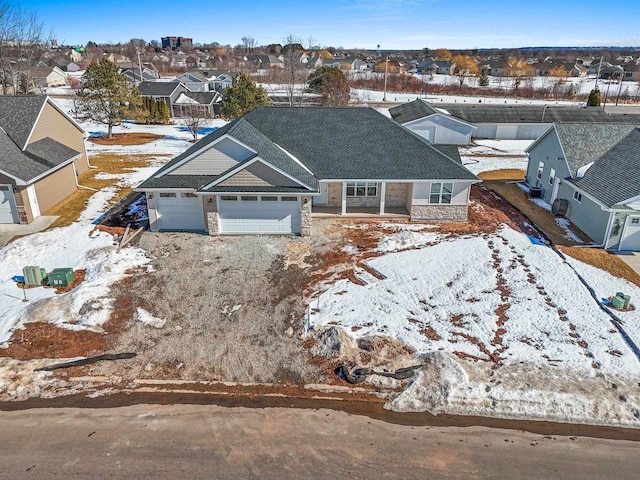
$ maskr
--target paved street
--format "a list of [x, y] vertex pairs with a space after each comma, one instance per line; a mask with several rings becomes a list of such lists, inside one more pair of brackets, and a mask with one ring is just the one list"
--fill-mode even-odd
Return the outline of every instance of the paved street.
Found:
[[308, 479], [370, 478], [533, 479], [635, 478], [640, 467], [640, 443], [588, 438], [548, 436], [480, 427], [447, 427], [403, 426], [329, 410], [224, 408], [215, 406], [138, 406], [108, 409], [37, 409], [0, 413], [0, 479], [42, 478], [105, 478]]

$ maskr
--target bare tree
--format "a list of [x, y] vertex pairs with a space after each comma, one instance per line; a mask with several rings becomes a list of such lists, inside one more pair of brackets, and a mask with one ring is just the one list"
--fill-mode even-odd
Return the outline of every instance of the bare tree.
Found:
[[284, 65], [284, 76], [283, 81], [289, 105], [294, 107], [296, 104], [302, 104], [307, 82], [307, 74], [305, 66], [301, 61], [301, 56], [304, 52], [302, 44], [302, 39], [290, 33], [285, 40], [285, 46], [283, 47]]
[[34, 12], [25, 11], [18, 6], [13, 6], [5, 0], [0, 0], [0, 84], [3, 94], [7, 94], [7, 88], [11, 86], [14, 93], [18, 91], [19, 87], [28, 89], [34, 86], [32, 69], [37, 60], [41, 58], [45, 44], [51, 39], [51, 34], [45, 34], [44, 25]]
[[193, 137], [193, 143], [197, 142], [200, 128], [205, 125], [209, 116], [206, 108], [201, 105], [191, 104], [187, 105], [181, 105], [181, 122], [189, 131]]
[[257, 43], [256, 39], [250, 36], [242, 36], [241, 41], [245, 51], [245, 53], [249, 54], [253, 53]]

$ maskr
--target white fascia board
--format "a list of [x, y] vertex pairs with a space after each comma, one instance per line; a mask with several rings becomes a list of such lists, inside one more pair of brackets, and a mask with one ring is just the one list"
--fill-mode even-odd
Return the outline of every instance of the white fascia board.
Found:
[[79, 130], [83, 133], [83, 138], [88, 138], [89, 134], [90, 133], [86, 130], [77, 122], [69, 115], [63, 110], [52, 100], [47, 96], [47, 102], [50, 104], [58, 111], [64, 116]]
[[402, 124], [404, 126], [409, 126], [413, 124], [430, 118], [434, 116], [442, 116], [447, 118], [457, 123], [465, 125], [474, 129], [477, 129], [478, 127], [472, 124], [462, 120], [456, 117], [451, 116], [444, 113], [435, 113], [433, 114], [418, 118], [409, 122]]
[[200, 155], [206, 151], [212, 148], [218, 143], [227, 138], [233, 141], [244, 148], [249, 150], [252, 154], [256, 155], [258, 153], [256, 151], [245, 144], [239, 141], [230, 135], [226, 134], [219, 138], [203, 147], [195, 151], [191, 154], [167, 169], [154, 176], [154, 178], [160, 178], [188, 162], [194, 158]]
[[264, 196], [318, 196], [321, 194], [318, 192], [259, 192], [261, 191], [249, 192], [245, 191], [241, 192], [236, 192], [231, 191], [227, 192], [196, 192], [195, 194], [199, 196], [209, 196], [213, 195], [218, 196], [234, 195], [257, 196], [255, 195]]
[[27, 185], [28, 183], [24, 180], [14, 176], [3, 170], [0, 170], [0, 173], [12, 179], [16, 182], [16, 185]]
[[437, 182], [464, 183], [472, 184], [477, 183], [482, 180], [456, 179], [387, 179], [381, 179], [322, 179], [318, 181], [322, 183], [333, 182], [369, 182], [402, 183]]
[[26, 140], [24, 145], [21, 148], [24, 152], [26, 148], [29, 143], [34, 131], [36, 126], [38, 123], [43, 112], [44, 108], [47, 103], [48, 96], [47, 98], [46, 96], [45, 100], [42, 105], [35, 122], [33, 124], [30, 132]]
[[279, 148], [293, 160], [309, 173], [313, 176], [313, 172], [296, 157], [278, 144], [274, 142], [275, 145]]
[[144, 188], [138, 187], [131, 189], [136, 192], [155, 193], [179, 192], [183, 193], [195, 193], [197, 189], [191, 188], [178, 188], [174, 187], [160, 188], [162, 187]]
[[258, 156], [245, 163], [240, 164], [235, 168], [216, 180], [205, 186], [200, 188], [200, 190], [206, 190], [222, 182], [251, 165], [257, 162], [259, 162], [298, 184], [303, 187], [311, 191], [316, 191], [314, 189], [285, 172], [266, 161]]

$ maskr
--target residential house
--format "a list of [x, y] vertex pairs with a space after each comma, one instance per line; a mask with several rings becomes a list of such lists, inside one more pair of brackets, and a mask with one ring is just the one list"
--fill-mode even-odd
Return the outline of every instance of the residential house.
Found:
[[44, 96], [0, 96], [0, 223], [29, 223], [78, 189], [77, 176], [87, 171], [89, 167], [84, 143], [87, 133], [70, 117], [50, 99]]
[[455, 159], [371, 108], [260, 107], [210, 134], [170, 161], [135, 189], [146, 194], [151, 231], [180, 230], [206, 232], [211, 235], [230, 234], [290, 233], [310, 235], [313, 215], [344, 216], [370, 214], [385, 216], [398, 215], [414, 220], [437, 221], [464, 221], [467, 217], [470, 186], [480, 180]]
[[472, 132], [472, 138], [487, 139], [511, 139], [534, 140], [541, 136], [554, 122], [587, 123], [633, 123], [640, 118], [639, 114], [608, 114], [600, 107], [583, 107], [558, 105], [478, 104], [455, 103], [434, 105], [440, 110], [445, 112], [449, 115], [478, 127]]
[[495, 59], [487, 62], [483, 62], [479, 67], [480, 73], [490, 76], [499, 77], [507, 77], [507, 64], [506, 60], [501, 60]]
[[173, 116], [179, 118], [189, 117], [210, 118], [216, 118], [220, 113], [220, 104], [222, 97], [217, 91], [197, 92], [183, 91], [173, 103]]
[[571, 69], [569, 71], [570, 76], [573, 77], [586, 77], [588, 74], [588, 68], [583, 65], [579, 63], [575, 63]]
[[16, 85], [21, 85], [21, 76], [24, 75], [30, 80], [28, 87], [30, 92], [39, 91], [49, 87], [57, 87], [66, 85], [67, 77], [67, 73], [62, 70], [57, 66], [36, 66], [20, 65], [14, 73]]
[[171, 116], [174, 116], [173, 104], [178, 98], [182, 92], [187, 91], [183, 84], [182, 84], [176, 80], [168, 82], [164, 81], [146, 81], [142, 82], [138, 85], [138, 89], [142, 97], [149, 97], [157, 100], [162, 99], [167, 105]]
[[209, 91], [209, 80], [206, 75], [202, 72], [198, 70], [191, 70], [177, 77], [177, 80], [183, 84], [189, 91], [196, 92], [204, 92]]
[[429, 74], [430, 75], [440, 74], [445, 75], [453, 75], [455, 64], [449, 61], [431, 60], [426, 60], [418, 63], [416, 67], [416, 72], [423, 75]]
[[[606, 248], [620, 248], [620, 239], [624, 248], [639, 246], [626, 240], [623, 230], [628, 215], [634, 216], [634, 210], [640, 210], [640, 166], [639, 121], [636, 125], [626, 124], [584, 124], [556, 123], [526, 149], [529, 158], [525, 181], [530, 187], [540, 188], [544, 201], [559, 208], [561, 204], [567, 218], [599, 244], [604, 244]], [[615, 175], [621, 179], [615, 180]]]
[[343, 58], [337, 58], [326, 60], [323, 65], [329, 67], [334, 67], [344, 71], [351, 71], [358, 72], [366, 70], [369, 68], [368, 64], [364, 61], [360, 59], [352, 57], [347, 57]]
[[[156, 81], [159, 77], [157, 71], [144, 67], [141, 72], [140, 67], [128, 67], [120, 69], [120, 73], [124, 75], [128, 85], [136, 85], [143, 81]], [[139, 75], [142, 73], [142, 77]]]
[[471, 124], [450, 115], [444, 111], [422, 99], [413, 101], [391, 108], [389, 112], [393, 120], [434, 144], [459, 145], [467, 145], [471, 143], [472, 131], [477, 128]]
[[244, 57], [244, 60], [247, 64], [256, 68], [259, 73], [264, 74], [271, 68], [284, 68], [284, 61], [280, 58], [273, 55], [255, 54], [251, 54]]
[[624, 81], [636, 81], [640, 82], [640, 64], [631, 63], [623, 65], [624, 73]]

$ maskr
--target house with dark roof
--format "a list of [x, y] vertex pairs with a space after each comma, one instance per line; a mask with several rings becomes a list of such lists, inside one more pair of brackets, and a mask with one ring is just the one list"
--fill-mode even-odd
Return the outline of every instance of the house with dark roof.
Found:
[[181, 93], [177, 99], [173, 103], [173, 116], [179, 118], [189, 117], [208, 118], [216, 118], [220, 113], [220, 103], [222, 99], [222, 95], [218, 91], [196, 92], [185, 91]]
[[70, 117], [50, 99], [44, 96], [0, 96], [0, 223], [29, 223], [78, 189], [77, 176], [89, 169], [84, 141], [88, 134]]
[[142, 97], [147, 97], [152, 98], [155, 100], [161, 100], [165, 101], [170, 112], [170, 116], [174, 117], [173, 103], [177, 100], [181, 93], [188, 90], [177, 80], [168, 82], [164, 81], [144, 81], [139, 84], [138, 88]]
[[470, 145], [473, 131], [477, 128], [471, 124], [450, 115], [436, 106], [421, 99], [391, 108], [389, 112], [393, 120], [434, 144], [455, 145]]
[[554, 210], [567, 218], [596, 242], [609, 249], [640, 249], [640, 238], [624, 232], [628, 216], [632, 231], [636, 216], [640, 216], [640, 124], [556, 124], [526, 149], [529, 158], [525, 181], [528, 186], [540, 188], [543, 200], [552, 205]]
[[479, 181], [447, 148], [440, 149], [371, 108], [285, 107], [260, 107], [210, 134], [170, 161], [135, 189], [146, 194], [151, 231], [200, 231], [211, 235], [278, 233], [310, 235], [312, 216], [357, 216], [362, 215], [399, 216], [419, 221], [466, 221], [470, 186]]

